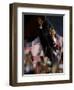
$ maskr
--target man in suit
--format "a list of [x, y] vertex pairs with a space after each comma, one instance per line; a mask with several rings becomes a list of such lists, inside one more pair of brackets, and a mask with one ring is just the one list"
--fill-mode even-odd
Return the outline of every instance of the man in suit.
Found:
[[59, 63], [61, 59], [62, 54], [63, 52], [62, 53], [63, 47], [63, 40], [61, 36], [57, 34], [54, 28], [50, 28], [50, 30], [49, 30], [52, 38], [54, 42], [53, 49], [53, 59], [52, 64], [53, 62], [52, 71], [53, 73], [58, 71], [57, 70], [57, 69], [59, 65]]
[[[52, 48], [50, 47], [53, 47], [53, 41], [51, 36], [48, 30], [48, 24], [46, 20], [45, 22], [45, 19], [43, 17], [39, 17], [37, 18], [38, 26], [38, 27], [36, 31], [38, 36], [39, 36], [42, 47], [45, 55], [46, 56], [49, 58], [50, 58], [51, 62], [53, 58], [52, 53]], [[52, 26], [50, 25], [49, 25], [50, 28]]]

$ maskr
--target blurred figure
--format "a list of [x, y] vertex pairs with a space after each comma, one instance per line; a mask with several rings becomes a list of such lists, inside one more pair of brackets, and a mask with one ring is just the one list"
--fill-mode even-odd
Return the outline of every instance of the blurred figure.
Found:
[[41, 17], [39, 17], [37, 18], [38, 26], [37, 30], [35, 30], [37, 34], [37, 35], [40, 39], [40, 40], [44, 54], [44, 56], [48, 56], [46, 57], [50, 58], [51, 62], [53, 58], [52, 55], [52, 51], [51, 47], [53, 46], [53, 40], [50, 35], [48, 29], [48, 24], [46, 20], [45, 22], [45, 18]]
[[40, 56], [44, 56], [43, 49], [42, 50], [42, 45], [41, 45], [39, 37], [35, 38], [32, 42], [25, 42], [25, 47], [24, 54], [29, 54], [29, 52], [30, 52], [32, 56], [32, 60], [33, 68], [35, 69], [36, 68], [36, 64], [41, 60], [40, 57]]
[[25, 55], [24, 64], [24, 73], [27, 74], [32, 74], [33, 73], [33, 69], [32, 58], [31, 53]]
[[53, 43], [53, 59], [52, 63], [53, 63], [52, 67], [52, 71], [53, 73], [57, 72], [58, 66], [61, 59], [62, 54], [63, 42], [62, 37], [58, 35], [53, 27], [52, 26], [49, 30], [49, 32], [54, 42]]

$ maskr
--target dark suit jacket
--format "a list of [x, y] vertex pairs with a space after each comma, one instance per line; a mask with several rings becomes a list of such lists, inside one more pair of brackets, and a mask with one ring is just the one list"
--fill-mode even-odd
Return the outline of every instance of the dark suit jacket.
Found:
[[39, 36], [42, 46], [44, 53], [44, 54], [50, 58], [52, 58], [49, 56], [52, 56], [52, 51], [53, 45], [53, 41], [47, 29], [39, 29], [39, 27], [36, 31], [38, 37]]

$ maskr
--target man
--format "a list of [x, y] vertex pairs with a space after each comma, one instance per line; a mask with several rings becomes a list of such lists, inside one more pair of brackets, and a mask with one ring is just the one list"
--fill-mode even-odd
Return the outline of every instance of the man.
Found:
[[53, 49], [53, 59], [52, 64], [53, 62], [52, 70], [53, 74], [55, 72], [57, 72], [57, 70], [59, 63], [61, 59], [62, 53], [62, 46], [63, 42], [61, 41], [63, 41], [61, 36], [59, 36], [56, 32], [54, 28], [50, 28], [49, 30], [49, 34], [50, 33], [52, 38], [54, 42]]
[[38, 17], [37, 19], [38, 25], [38, 27], [36, 31], [38, 36], [39, 36], [40, 40], [44, 53], [44, 55], [48, 57], [49, 59], [50, 57], [51, 62], [53, 58], [52, 53], [53, 55], [52, 50], [51, 46], [52, 48], [53, 46], [53, 40], [50, 34], [49, 33], [48, 29], [48, 25], [44, 18], [42, 17]]

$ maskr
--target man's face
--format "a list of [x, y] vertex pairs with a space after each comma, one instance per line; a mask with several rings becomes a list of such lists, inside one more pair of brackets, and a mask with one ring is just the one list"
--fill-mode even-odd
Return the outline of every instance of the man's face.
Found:
[[42, 25], [43, 23], [43, 21], [39, 16], [37, 20], [39, 25]]
[[49, 28], [49, 33], [51, 36], [55, 36], [56, 34], [56, 33], [55, 29], [53, 29]]
[[55, 36], [56, 34], [55, 30], [53, 29], [51, 32], [51, 36]]

